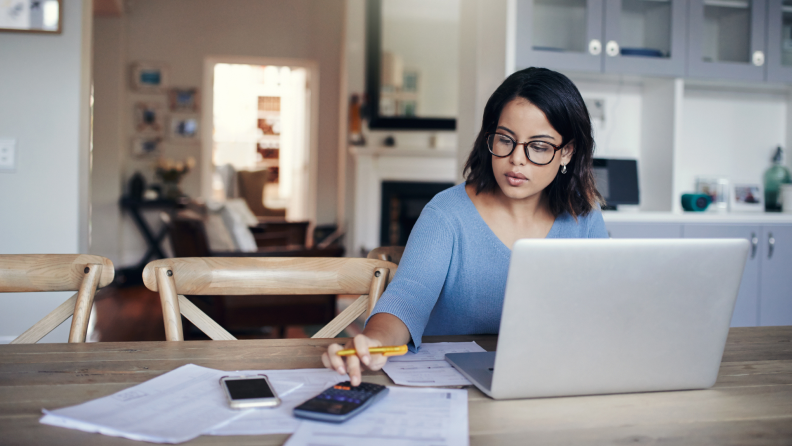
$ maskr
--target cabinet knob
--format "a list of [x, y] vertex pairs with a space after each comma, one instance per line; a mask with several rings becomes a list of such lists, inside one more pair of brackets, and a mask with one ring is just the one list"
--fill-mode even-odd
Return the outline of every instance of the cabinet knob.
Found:
[[772, 258], [775, 242], [775, 238], [774, 238], [772, 233], [769, 233], [768, 244], [768, 259]]
[[600, 54], [602, 49], [601, 43], [600, 40], [596, 39], [592, 39], [589, 43], [588, 49], [590, 54], [596, 56]]
[[613, 40], [610, 40], [606, 45], [606, 54], [611, 57], [614, 57], [619, 55], [620, 51], [619, 46], [617, 42]]
[[755, 51], [752, 56], [752, 61], [753, 65], [758, 66], [763, 66], [765, 61], [765, 57], [763, 51]]
[[751, 259], [754, 259], [755, 257], [759, 241], [759, 239], [754, 232], [751, 235]]

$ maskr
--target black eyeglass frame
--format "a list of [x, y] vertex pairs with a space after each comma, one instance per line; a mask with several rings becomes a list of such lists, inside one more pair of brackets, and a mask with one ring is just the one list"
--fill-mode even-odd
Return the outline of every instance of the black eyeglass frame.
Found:
[[[510, 157], [514, 151], [518, 146], [522, 145], [527, 159], [532, 163], [536, 165], [542, 166], [550, 164], [553, 160], [557, 151], [565, 147], [568, 143], [566, 143], [560, 146], [544, 141], [539, 141], [537, 140], [525, 142], [518, 142], [511, 136], [496, 132], [486, 133], [486, 140], [488, 151], [494, 156], [501, 158]], [[528, 151], [528, 145], [532, 143], [538, 143], [547, 144], [554, 148], [553, 156], [551, 158], [547, 163], [537, 163], [530, 158]], [[492, 135], [497, 135], [509, 138], [513, 143], [513, 148], [507, 155], [498, 155], [493, 152], [489, 142], [489, 140]]]

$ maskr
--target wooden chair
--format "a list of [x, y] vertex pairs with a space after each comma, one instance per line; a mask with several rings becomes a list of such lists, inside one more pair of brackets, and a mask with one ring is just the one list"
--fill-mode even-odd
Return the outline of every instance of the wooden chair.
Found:
[[10, 343], [15, 344], [36, 343], [71, 316], [73, 316], [68, 342], [73, 343], [85, 342], [90, 314], [96, 290], [111, 283], [114, 278], [114, 266], [110, 260], [101, 256], [89, 255], [50, 254], [46, 255], [0, 255], [0, 292], [34, 292], [79, 291]]
[[364, 312], [370, 313], [395, 272], [396, 264], [379, 260], [349, 258], [181, 258], [157, 260], [148, 264], [143, 271], [143, 280], [147, 288], [160, 294], [167, 341], [183, 341], [181, 314], [213, 340], [232, 340], [237, 339], [190, 302], [184, 295], [269, 295], [362, 294], [357, 300], [320, 330], [313, 338], [333, 338]]
[[377, 259], [386, 261], [394, 263], [398, 265], [403, 254], [405, 247], [401, 246], [385, 246], [376, 248], [369, 252], [367, 256], [368, 259]]

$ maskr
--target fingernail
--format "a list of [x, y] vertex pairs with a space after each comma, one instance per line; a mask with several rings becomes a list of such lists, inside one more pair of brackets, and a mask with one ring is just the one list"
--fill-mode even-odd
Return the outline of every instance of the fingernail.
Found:
[[368, 356], [363, 356], [361, 359], [364, 364], [367, 365], [368, 365], [370, 361], [370, 357]]
[[346, 374], [345, 368], [343, 367], [339, 367], [338, 370], [339, 373], [342, 374]]

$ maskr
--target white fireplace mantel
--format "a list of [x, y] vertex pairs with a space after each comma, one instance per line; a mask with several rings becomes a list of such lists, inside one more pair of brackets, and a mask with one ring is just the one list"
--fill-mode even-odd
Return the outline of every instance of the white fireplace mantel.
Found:
[[457, 155], [454, 149], [402, 148], [392, 148], [380, 147], [368, 148], [352, 147], [348, 149], [355, 159], [355, 199], [353, 255], [369, 251], [380, 245], [380, 231], [382, 188], [382, 181], [449, 182], [457, 182]]

